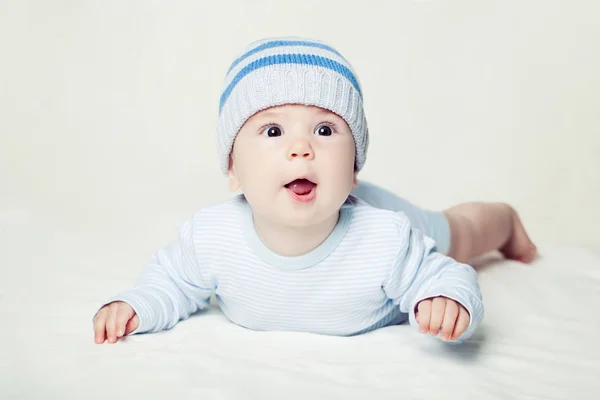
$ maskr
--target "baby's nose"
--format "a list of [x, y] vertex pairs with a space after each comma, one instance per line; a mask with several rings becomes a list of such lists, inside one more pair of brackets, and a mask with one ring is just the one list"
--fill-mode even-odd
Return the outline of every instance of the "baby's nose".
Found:
[[313, 149], [310, 144], [307, 140], [297, 140], [291, 147], [289, 153], [289, 159], [301, 158], [312, 159], [314, 155]]

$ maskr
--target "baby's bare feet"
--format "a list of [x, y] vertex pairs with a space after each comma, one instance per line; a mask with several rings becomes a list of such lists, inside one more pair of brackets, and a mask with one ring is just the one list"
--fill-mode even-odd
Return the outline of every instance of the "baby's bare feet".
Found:
[[515, 210], [511, 207], [507, 205], [509, 207], [512, 218], [512, 232], [506, 244], [499, 249], [504, 256], [509, 259], [520, 261], [524, 263], [530, 263], [537, 257], [537, 249], [527, 234], [519, 217]]

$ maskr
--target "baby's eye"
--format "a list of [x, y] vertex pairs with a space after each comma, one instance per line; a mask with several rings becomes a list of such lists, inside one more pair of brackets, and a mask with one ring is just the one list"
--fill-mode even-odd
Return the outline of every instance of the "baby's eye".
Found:
[[277, 137], [282, 135], [282, 129], [276, 126], [269, 126], [263, 130], [263, 134], [269, 137]]
[[320, 136], [328, 136], [332, 135], [333, 131], [332, 127], [328, 125], [319, 125], [314, 133]]

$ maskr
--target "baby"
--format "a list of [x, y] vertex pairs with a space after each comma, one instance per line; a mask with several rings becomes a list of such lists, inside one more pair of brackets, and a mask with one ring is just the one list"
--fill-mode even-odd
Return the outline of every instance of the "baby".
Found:
[[499, 250], [510, 258], [532, 261], [536, 251], [513, 208], [505, 204], [468, 203], [440, 212], [423, 210], [381, 188], [356, 179], [365, 162], [369, 138], [361, 88], [351, 65], [337, 50], [319, 41], [295, 38], [279, 38], [255, 42], [230, 66], [220, 101], [217, 143], [221, 169], [228, 177], [231, 190], [243, 193], [223, 203], [200, 209], [181, 227], [177, 240], [157, 251], [150, 263], [146, 265], [135, 287], [108, 300], [94, 316], [95, 343], [115, 343], [121, 336], [169, 329], [207, 305], [214, 293], [224, 315], [235, 324], [254, 330], [298, 331], [341, 336], [355, 335], [407, 321], [420, 331], [453, 343], [469, 338], [483, 318], [484, 309], [475, 270], [465, 263], [472, 257], [491, 250]]

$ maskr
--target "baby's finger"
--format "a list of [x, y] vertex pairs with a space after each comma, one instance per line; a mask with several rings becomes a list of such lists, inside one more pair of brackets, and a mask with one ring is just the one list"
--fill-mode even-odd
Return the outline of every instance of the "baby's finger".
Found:
[[431, 319], [429, 329], [429, 333], [434, 336], [438, 335], [440, 328], [444, 316], [446, 304], [446, 299], [442, 297], [437, 297], [433, 299], [432, 306]]
[[139, 327], [139, 318], [136, 313], [134, 315], [129, 321], [127, 324], [125, 332], [126, 335], [129, 334]]
[[115, 343], [117, 339], [116, 334], [116, 316], [118, 305], [113, 304], [108, 307], [106, 322], [106, 327], [107, 339], [109, 343]]
[[132, 313], [130, 312], [131, 308], [121, 304], [118, 308], [116, 312], [115, 323], [115, 334], [117, 338], [122, 337], [125, 333], [126, 326], [128, 322], [132, 317]]
[[470, 321], [470, 315], [468, 311], [463, 307], [459, 305], [459, 314], [456, 322], [454, 331], [451, 339], [454, 340], [458, 339], [467, 329]]
[[105, 332], [106, 314], [106, 310], [107, 309], [103, 308], [96, 314], [93, 320], [94, 330], [95, 343], [100, 344], [105, 341]]
[[430, 320], [431, 310], [432, 301], [428, 299], [429, 300], [424, 300], [419, 303], [417, 308], [419, 317], [418, 321], [419, 327], [419, 331], [422, 333], [426, 333], [429, 329], [429, 324]]
[[449, 340], [453, 332], [455, 325], [459, 312], [459, 305], [455, 301], [449, 300], [446, 303], [445, 313], [443, 319], [442, 325], [441, 340]]

